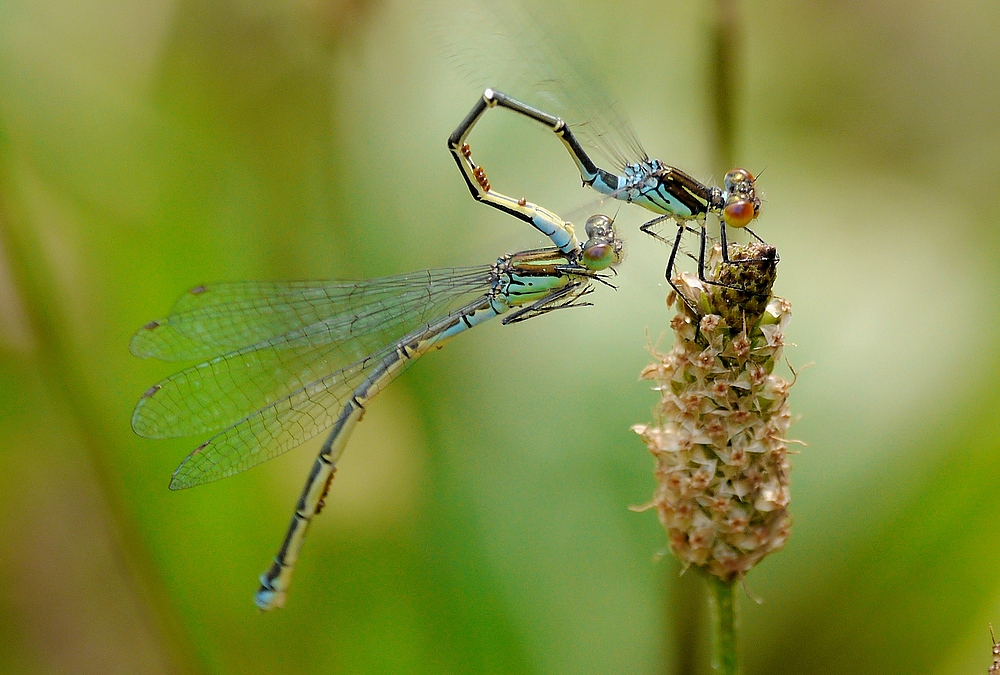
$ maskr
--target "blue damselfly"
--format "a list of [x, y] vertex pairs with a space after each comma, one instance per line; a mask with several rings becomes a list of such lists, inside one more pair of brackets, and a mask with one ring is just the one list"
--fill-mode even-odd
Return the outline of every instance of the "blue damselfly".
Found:
[[[752, 172], [737, 167], [726, 174], [721, 188], [704, 184], [686, 172], [648, 156], [626, 115], [604, 95], [593, 76], [585, 75], [551, 43], [551, 33], [532, 26], [514, 26], [528, 13], [508, 6], [506, 13], [493, 7], [467, 7], [458, 20], [480, 25], [488, 14], [487, 25], [471, 26], [471, 35], [467, 35], [460, 23], [444, 38], [461, 35], [472, 36], [486, 44], [504, 42], [503, 48], [517, 54], [516, 67], [529, 72], [512, 75], [516, 79], [534, 80], [531, 85], [545, 101], [573, 119], [559, 117], [488, 87], [447, 141], [474, 197], [508, 213], [512, 199], [492, 190], [484, 169], [473, 162], [468, 136], [488, 109], [501, 107], [538, 122], [556, 134], [572, 158], [585, 185], [608, 197], [642, 206], [658, 216], [640, 226], [645, 233], [672, 246], [665, 273], [670, 286], [675, 262], [685, 230], [699, 234], [698, 276], [705, 282], [705, 263], [708, 238], [706, 216], [718, 216], [723, 261], [728, 264], [727, 226], [747, 230], [757, 241], [764, 241], [748, 227], [760, 214], [761, 206]], [[609, 160], [616, 171], [610, 171], [596, 165], [581, 139]], [[679, 226], [672, 241], [659, 235], [654, 228], [669, 219]], [[461, 51], [463, 59], [482, 60], [492, 56], [475, 47]], [[475, 35], [476, 31], [487, 31], [487, 36]]]
[[587, 305], [580, 299], [593, 291], [593, 281], [609, 284], [602, 273], [620, 262], [622, 246], [608, 216], [592, 216], [585, 227], [589, 239], [581, 247], [571, 225], [550, 212], [525, 202], [517, 205], [522, 216], [531, 213], [538, 228], [549, 232], [556, 246], [502, 256], [492, 265], [422, 271], [365, 281], [237, 282], [198, 286], [182, 296], [167, 317], [147, 323], [131, 339], [132, 354], [167, 361], [201, 361], [147, 389], [137, 404], [131, 421], [135, 433], [146, 438], [164, 438], [214, 433], [182, 462], [171, 478], [170, 489], [185, 489], [231, 476], [277, 456], [332, 427], [310, 473], [277, 556], [262, 578], [254, 601], [262, 610], [282, 606], [309, 523], [322, 509], [340, 456], [367, 403], [416, 359], [456, 335], [499, 315], [505, 325], [559, 309]]

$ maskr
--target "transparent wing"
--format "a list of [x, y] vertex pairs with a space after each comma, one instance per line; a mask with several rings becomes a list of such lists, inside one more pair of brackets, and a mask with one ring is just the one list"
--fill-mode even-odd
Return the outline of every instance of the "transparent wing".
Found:
[[[391, 368], [388, 359], [396, 352], [399, 341], [418, 338], [432, 329], [430, 325], [418, 325], [403, 336], [369, 355], [275, 399], [219, 433], [193, 451], [176, 470], [170, 485], [171, 489], [183, 489], [231, 476], [278, 456], [331, 427], [363, 381], [370, 378], [365, 388], [365, 400], [372, 398], [400, 374], [421, 352], [404, 359], [393, 358]], [[450, 318], [464, 314], [481, 305], [482, 297], [476, 297], [464, 305], [436, 318], [438, 326], [447, 326]]]
[[[279, 294], [263, 294], [261, 283], [220, 284], [219, 302], [181, 299], [179, 314], [172, 314], [152, 328], [142, 328], [133, 340], [134, 352], [138, 341], [143, 354], [168, 357], [217, 354], [234, 345], [246, 345], [179, 372], [150, 388], [139, 401], [131, 418], [134, 431], [141, 436], [155, 438], [184, 436], [218, 431], [302, 391], [309, 392], [313, 384], [326, 380], [326, 389], [337, 390], [340, 379], [348, 382], [356, 366], [363, 371], [372, 356], [418, 327], [449, 312], [470, 294], [480, 295], [490, 287], [490, 266], [457, 270], [437, 270], [402, 276], [365, 282], [330, 282], [323, 285], [267, 284]], [[339, 379], [325, 379], [340, 372]], [[390, 279], [404, 283], [387, 284]]]
[[312, 326], [313, 331], [296, 337], [318, 341], [346, 342], [378, 327], [386, 312], [393, 313], [423, 302], [432, 305], [442, 296], [449, 297], [481, 288], [489, 266], [429, 270], [364, 281], [229, 282], [197, 287], [184, 294], [176, 303], [168, 317], [150, 322], [134, 335], [130, 347], [133, 355], [171, 361], [204, 359], [270, 341], [272, 347], [294, 346], [294, 342], [276, 338]]
[[437, 29], [445, 54], [473, 85], [480, 89], [492, 87], [565, 120], [584, 144], [596, 150], [620, 170], [627, 164], [648, 160], [647, 156], [627, 116], [601, 86], [597, 77], [587, 72], [577, 59], [569, 59], [561, 45], [581, 42], [554, 28], [515, 0], [467, 1], [453, 1], [448, 4], [446, 27]]
[[330, 427], [356, 387], [364, 380], [368, 371], [396, 346], [390, 345], [368, 358], [357, 362], [275, 400], [214, 436], [191, 453], [173, 474], [170, 489], [183, 489], [231, 476], [278, 456], [308, 440]]

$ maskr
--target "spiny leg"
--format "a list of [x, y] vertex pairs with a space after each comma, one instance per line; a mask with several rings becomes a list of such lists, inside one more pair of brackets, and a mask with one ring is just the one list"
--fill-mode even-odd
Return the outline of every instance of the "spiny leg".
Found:
[[[720, 221], [720, 237], [723, 249], [723, 259], [726, 264], [737, 264], [751, 262], [760, 262], [764, 259], [756, 258], [744, 259], [736, 261], [731, 261], [728, 256], [728, 251], [726, 229], [725, 221]], [[743, 227], [743, 229], [761, 244], [768, 246], [767, 242], [748, 227]]]
[[[697, 315], [698, 311], [692, 302], [673, 281], [672, 276], [677, 254], [679, 250], [684, 232], [691, 229], [685, 223], [676, 221], [671, 215], [662, 215], [640, 226], [642, 232], [672, 247], [665, 271], [665, 277], [669, 285], [692, 311]], [[672, 242], [651, 229], [655, 225], [665, 220], [675, 220], [677, 227], [676, 236]]]
[[[720, 238], [722, 250], [723, 263], [729, 265], [735, 265], [764, 262], [768, 262], [770, 258], [764, 257], [755, 257], [742, 259], [733, 261], [729, 258], [726, 228], [725, 222], [720, 221]], [[767, 242], [748, 227], [741, 228], [745, 230], [761, 244], [768, 246]], [[777, 255], [775, 252], [775, 260], [777, 261]]]
[[[698, 273], [701, 282], [743, 293], [747, 293], [746, 289], [720, 282], [708, 279], [705, 272], [705, 267], [708, 235], [707, 232], [707, 224], [702, 220], [700, 235], [700, 248], [698, 264]], [[724, 265], [735, 264], [739, 264], [751, 262], [766, 262], [768, 258], [756, 258], [734, 261], [730, 262], [728, 258], [724, 222], [720, 230], [721, 234], [721, 245]], [[753, 293], [753, 295], [761, 295], [758, 293]]]
[[[670, 214], [666, 214], [657, 217], [650, 221], [644, 224], [639, 228], [642, 232], [667, 245], [672, 247], [675, 245], [673, 241], [662, 236], [658, 233], [652, 230], [652, 226], [656, 225], [665, 220], [672, 220], [676, 226], [686, 232], [693, 234], [699, 234], [699, 230], [691, 227], [681, 220]], [[697, 257], [686, 251], [679, 251], [689, 257], [692, 261], [697, 262]], [[666, 273], [669, 279], [671, 270], [668, 268]]]
[[[707, 245], [708, 238], [706, 221], [702, 220], [699, 236], [700, 238], [700, 248], [698, 262], [698, 271], [699, 279], [704, 283], [726, 288], [737, 291], [743, 292], [743, 289], [727, 284], [708, 279], [705, 272], [705, 268]], [[724, 264], [728, 264], [728, 257], [726, 253], [725, 234], [725, 227], [723, 223], [722, 230], [722, 247]]]
[[590, 302], [574, 303], [576, 299], [593, 291], [593, 287], [587, 286], [581, 289], [579, 282], [561, 287], [553, 291], [530, 305], [521, 308], [503, 319], [502, 324], [507, 325], [526, 320], [557, 309], [562, 309], [570, 307], [593, 306]]

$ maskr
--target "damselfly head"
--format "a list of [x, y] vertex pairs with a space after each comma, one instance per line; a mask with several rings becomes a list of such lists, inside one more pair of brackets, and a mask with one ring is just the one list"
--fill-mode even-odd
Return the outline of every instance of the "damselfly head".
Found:
[[722, 211], [722, 218], [726, 225], [737, 228], [742, 228], [747, 226], [760, 215], [761, 201], [756, 195], [754, 177], [750, 172], [744, 169], [736, 168], [727, 173], [724, 180], [725, 186], [725, 205]]
[[589, 269], [595, 271], [600, 271], [618, 264], [623, 259], [623, 242], [616, 236], [613, 226], [613, 220], [608, 216], [599, 214], [589, 217], [584, 228], [589, 238], [583, 246], [582, 257], [583, 264]]

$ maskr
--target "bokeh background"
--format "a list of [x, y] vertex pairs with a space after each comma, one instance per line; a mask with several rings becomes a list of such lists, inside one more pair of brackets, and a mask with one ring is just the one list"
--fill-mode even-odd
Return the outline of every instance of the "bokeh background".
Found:
[[[592, 308], [562, 312], [514, 326], [485, 325], [421, 360], [374, 403], [349, 446], [326, 513], [314, 524], [285, 609], [261, 615], [250, 599], [278, 543], [316, 448], [312, 443], [238, 477], [175, 494], [166, 490], [171, 471], [202, 438], [150, 442], [133, 436], [128, 419], [139, 395], [174, 366], [131, 358], [129, 336], [194, 284], [226, 279], [368, 277], [428, 267], [489, 262], [501, 253], [544, 244], [528, 227], [472, 202], [444, 143], [480, 92], [441, 44], [441, 34], [479, 50], [452, 6], [403, 1], [257, 0], [3, 0], [0, 11], [0, 673], [707, 673], [701, 580], [664, 556], [665, 538], [654, 514], [629, 512], [653, 493], [652, 462], [629, 426], [649, 420], [656, 395], [636, 376], [668, 325], [662, 271], [667, 249], [637, 232], [646, 213], [626, 206], [617, 218], [629, 250], [614, 290], [599, 288]], [[810, 443], [793, 462], [793, 535], [786, 548], [750, 574], [740, 598], [745, 673], [984, 673], [990, 661], [987, 622], [1000, 623], [1000, 387], [1000, 284], [997, 177], [1000, 173], [1000, 5], [991, 0], [749, 1], [743, 4], [736, 150], [740, 163], [759, 174], [766, 203], [758, 229], [782, 254], [776, 290], [795, 307], [787, 355], [800, 374], [792, 395], [794, 436]], [[626, 109], [650, 153], [707, 180], [716, 175], [708, 88], [713, 2], [636, 0], [533, 7], [551, 17], [564, 47]], [[476, 155], [497, 187], [577, 217], [590, 202], [560, 144], [524, 120], [494, 112], [474, 133]]]

